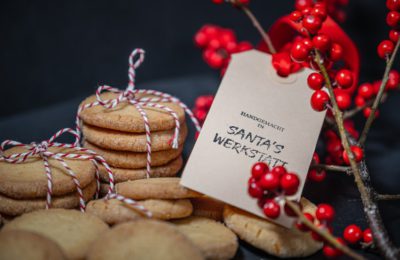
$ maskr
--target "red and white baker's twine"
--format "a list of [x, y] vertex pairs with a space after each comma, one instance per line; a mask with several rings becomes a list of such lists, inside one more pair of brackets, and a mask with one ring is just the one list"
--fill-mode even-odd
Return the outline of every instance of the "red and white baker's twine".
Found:
[[[142, 49], [135, 49], [129, 57], [129, 69], [128, 73], [129, 81], [128, 86], [124, 91], [105, 85], [98, 88], [96, 92], [96, 97], [97, 101], [80, 106], [76, 118], [77, 132], [80, 138], [81, 134], [80, 119], [80, 113], [85, 109], [100, 105], [108, 109], [115, 108], [119, 103], [126, 102], [136, 107], [138, 111], [143, 119], [144, 123], [146, 138], [146, 149], [147, 155], [146, 170], [147, 178], [150, 178], [151, 164], [151, 134], [148, 117], [144, 108], [148, 107], [157, 108], [167, 112], [173, 117], [175, 124], [174, 134], [171, 140], [172, 146], [173, 149], [177, 149], [180, 129], [180, 124], [179, 119], [176, 113], [168, 107], [160, 104], [159, 103], [165, 102], [176, 103], [187, 113], [195, 126], [197, 131], [201, 131], [201, 126], [189, 108], [177, 98], [162, 92], [153, 90], [135, 89], [135, 83], [136, 69], [141, 65], [144, 60], [145, 51]], [[103, 91], [107, 91], [119, 94], [117, 98], [105, 100], [102, 99], [101, 95]], [[137, 97], [137, 95], [151, 95], [156, 97]], [[137, 60], [134, 62], [135, 57], [138, 56]]]
[[[74, 172], [67, 164], [64, 159], [77, 160], [90, 160], [95, 165], [96, 173], [96, 181], [97, 185], [96, 196], [97, 199], [100, 187], [98, 165], [101, 164], [106, 170], [108, 174], [110, 185], [109, 192], [106, 197], [107, 199], [114, 198], [124, 202], [136, 209], [151, 217], [151, 213], [144, 208], [144, 207], [133, 200], [124, 198], [123, 196], [115, 194], [115, 189], [113, 173], [103, 157], [88, 149], [79, 146], [79, 136], [77, 132], [70, 128], [64, 128], [51, 137], [49, 140], [38, 143], [24, 144], [17, 141], [9, 140], [3, 141], [0, 146], [0, 162], [4, 161], [4, 162], [16, 164], [23, 163], [31, 157], [39, 155], [43, 160], [47, 182], [46, 209], [51, 208], [53, 190], [52, 185], [52, 175], [51, 168], [48, 161], [51, 158], [56, 160], [63, 166], [67, 173], [72, 179], [76, 187], [79, 198], [79, 206], [81, 211], [85, 211], [86, 205], [81, 185], [79, 180]], [[72, 144], [68, 144], [55, 142], [55, 139], [65, 133], [71, 133], [75, 138], [75, 142]], [[3, 154], [5, 149], [10, 146], [24, 147], [28, 151], [21, 153], [15, 153], [7, 156]], [[67, 152], [65, 153], [55, 153], [48, 150], [49, 147], [68, 148], [82, 153]]]

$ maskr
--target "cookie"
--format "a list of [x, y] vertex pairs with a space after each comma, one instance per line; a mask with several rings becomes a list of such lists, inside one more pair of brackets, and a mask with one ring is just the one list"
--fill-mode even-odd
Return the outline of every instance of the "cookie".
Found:
[[238, 248], [238, 241], [235, 234], [221, 223], [207, 218], [193, 216], [188, 218], [173, 221], [172, 223], [176, 225], [178, 229], [192, 241], [200, 250], [206, 259], [229, 259], [233, 258]]
[[[101, 128], [84, 124], [82, 130], [86, 140], [97, 146], [105, 149], [122, 151], [141, 152], [146, 152], [146, 137], [145, 133], [131, 133]], [[174, 134], [174, 129], [171, 130], [152, 132], [151, 133], [152, 151], [159, 151], [172, 149], [171, 142], [170, 142]], [[186, 124], [183, 124], [181, 128], [178, 140], [179, 145], [183, 144], [187, 136], [188, 131]]]
[[[179, 158], [173, 160], [165, 165], [154, 167], [151, 168], [150, 177], [154, 178], [155, 177], [174, 177], [179, 171], [182, 168], [183, 162], [182, 156], [177, 157]], [[146, 168], [138, 169], [129, 169], [117, 168], [111, 167], [114, 174], [114, 179], [116, 183], [122, 182], [130, 180], [134, 180], [147, 178], [146, 172], [147, 174]], [[101, 181], [105, 182], [109, 182], [108, 173], [104, 167], [100, 167], [99, 172]]]
[[[135, 169], [140, 168], [145, 168], [147, 164], [147, 153], [138, 153], [122, 151], [108, 150], [98, 147], [86, 141], [84, 144], [84, 147], [94, 151], [100, 155], [103, 156], [110, 166], [121, 168]], [[164, 150], [165, 151], [152, 152], [151, 157], [151, 166], [159, 166], [164, 165], [179, 157], [184, 147], [180, 145], [178, 149]]]
[[106, 259], [121, 260], [130, 259], [134, 260], [139, 259], [166, 260], [196, 260], [203, 259], [200, 251], [194, 244], [175, 227], [171, 224], [164, 222], [153, 220], [142, 219], [117, 225], [97, 239], [90, 248], [87, 255], [87, 260], [99, 260]]
[[223, 219], [223, 213], [224, 205], [226, 205], [222, 202], [206, 196], [196, 198], [192, 198], [191, 201], [193, 205], [193, 215], [196, 216], [204, 217], [216, 220], [217, 221], [222, 221]]
[[[86, 212], [97, 216], [105, 222], [112, 225], [137, 219], [144, 216], [133, 208], [115, 199], [109, 200], [99, 199], [101, 200], [94, 200], [89, 202], [87, 206]], [[193, 209], [190, 201], [186, 199], [176, 200], [154, 200], [150, 199], [148, 200], [138, 201], [138, 203], [145, 207], [148, 211], [152, 212], [153, 218], [164, 220], [183, 218], [191, 215]]]
[[[29, 158], [23, 163], [14, 164], [5, 162], [0, 162], [0, 193], [10, 198], [21, 199], [44, 198], [47, 193], [47, 179], [42, 158], [37, 155]], [[54, 196], [64, 195], [76, 191], [76, 187], [72, 179], [62, 165], [57, 160], [49, 158], [49, 162], [52, 173], [52, 187]], [[95, 168], [92, 162], [88, 160], [81, 160], [65, 159], [65, 161], [75, 174], [83, 187], [86, 186], [94, 180], [95, 176]], [[23, 147], [14, 147], [4, 152], [5, 155], [27, 152], [27, 149]], [[48, 151], [63, 153], [70, 152], [79, 153], [71, 149], [51, 147]]]
[[25, 214], [17, 218], [5, 225], [2, 231], [19, 230], [25, 230], [37, 233], [55, 241], [62, 249], [68, 259], [82, 259], [84, 258], [88, 248], [94, 240], [96, 240], [104, 232], [108, 229], [108, 226], [100, 219], [90, 214], [86, 214], [76, 210], [56, 209], [50, 209], [48, 210], [41, 210]]
[[[323, 244], [312, 239], [310, 233], [301, 232], [295, 227], [288, 229], [286, 228], [236, 208], [229, 206], [225, 206], [224, 211], [224, 223], [243, 240], [256, 247], [272, 255], [283, 258], [303, 257], [310, 256], [322, 248]], [[317, 207], [307, 200], [302, 197], [301, 202], [304, 211], [314, 214]]]
[[192, 198], [201, 196], [201, 194], [192, 190], [186, 188], [180, 185], [180, 178], [176, 177], [172, 177], [170, 178], [155, 178], [143, 179], [131, 181], [124, 182], [116, 184], [116, 191], [123, 196], [137, 200], [150, 199], [177, 199]]
[[[30, 212], [41, 209], [45, 209], [46, 205], [46, 198], [25, 200], [18, 200], [6, 197], [7, 196], [0, 195], [0, 213], [12, 216], [18, 216], [25, 213]], [[51, 208], [75, 208], [79, 206], [79, 197], [77, 192], [61, 196], [52, 196], [52, 201]], [[96, 191], [96, 182], [94, 181], [83, 189], [84, 200], [87, 201], [93, 198]]]
[[62, 250], [58, 244], [51, 240], [39, 234], [27, 231], [19, 230], [9, 230], [11, 231], [0, 232], [0, 259], [15, 260], [25, 259], [36, 260], [59, 260], [66, 259], [64, 254]]
[[[143, 119], [136, 107], [125, 102], [118, 104], [114, 109], [108, 109], [101, 106], [95, 106], [85, 109], [80, 113], [80, 117], [84, 123], [102, 128], [111, 129], [124, 132], [143, 133], [145, 132], [145, 128]], [[143, 107], [143, 108], [146, 113], [151, 131], [160, 131], [172, 129], [175, 127], [175, 122], [173, 117], [166, 111], [157, 108]], [[184, 125], [185, 119], [185, 112], [178, 104], [172, 103], [159, 103], [174, 111], [177, 115], [180, 123]], [[117, 98], [119, 94], [107, 92], [107, 93], [101, 94], [101, 98], [105, 100]], [[92, 95], [83, 101], [80, 106], [97, 101], [96, 100], [96, 96]], [[154, 96], [141, 94], [137, 94], [136, 97], [156, 97]]]

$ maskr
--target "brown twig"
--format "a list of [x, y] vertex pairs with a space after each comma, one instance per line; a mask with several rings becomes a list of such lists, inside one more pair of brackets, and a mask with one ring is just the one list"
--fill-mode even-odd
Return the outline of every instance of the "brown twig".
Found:
[[252, 12], [247, 5], [244, 5], [239, 2], [238, 2], [235, 0], [229, 0], [231, 4], [232, 4], [239, 7], [247, 16], [250, 20], [261, 36], [263, 40], [266, 44], [269, 50], [272, 54], [276, 53], [276, 49], [275, 49], [269, 36], [265, 31], [261, 25], [258, 20]]
[[375, 196], [377, 200], [400, 200], [400, 194], [376, 194]]
[[387, 63], [383, 77], [380, 87], [379, 91], [373, 103], [371, 110], [371, 112], [366, 122], [362, 132], [359, 140], [359, 144], [360, 146], [364, 146], [368, 133], [375, 118], [375, 113], [380, 103], [382, 98], [389, 78], [389, 74], [394, 62], [398, 50], [400, 46], [400, 39], [396, 44], [393, 52], [390, 58]]
[[297, 204], [285, 198], [285, 202], [292, 210], [297, 215], [299, 220], [303, 223], [310, 229], [322, 237], [326, 241], [330, 244], [338, 249], [345, 254], [355, 259], [365, 259], [364, 257], [355, 252], [345, 245], [337, 241], [337, 240], [334, 236], [324, 229], [322, 229], [317, 226], [306, 218], [303, 213], [300, 209]]
[[310, 167], [314, 168], [324, 170], [340, 172], [348, 173], [350, 172], [351, 174], [351, 169], [350, 167], [334, 165], [316, 164], [314, 164]]

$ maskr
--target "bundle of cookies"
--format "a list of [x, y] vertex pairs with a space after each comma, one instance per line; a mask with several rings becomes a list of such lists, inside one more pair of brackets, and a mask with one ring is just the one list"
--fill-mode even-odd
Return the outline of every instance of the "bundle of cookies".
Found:
[[[178, 148], [173, 150], [171, 142], [174, 136], [176, 124], [174, 117], [164, 109], [149, 107], [142, 108], [146, 114], [149, 127], [150, 127], [151, 157], [147, 154], [149, 141], [146, 136], [146, 130], [143, 116], [139, 110], [128, 102], [123, 102], [112, 108], [106, 108], [102, 106], [95, 106], [82, 110], [80, 117], [83, 123], [82, 130], [85, 141], [84, 142], [85, 147], [96, 152], [105, 158], [107, 162], [112, 168], [116, 184], [117, 183], [133, 180], [143, 179], [147, 177], [147, 165], [149, 158], [151, 161], [151, 170], [148, 177], [171, 177], [176, 176], [183, 164], [181, 155], [183, 144], [187, 135], [187, 128], [185, 120], [185, 112], [179, 104], [169, 102], [157, 103], [161, 106], [166, 107], [177, 115], [180, 125], [178, 143]], [[109, 180], [107, 173], [103, 167], [100, 172], [100, 178], [103, 183], [102, 190], [106, 192]], [[103, 100], [110, 100], [118, 98], [118, 94], [109, 92], [100, 95]], [[82, 102], [81, 107], [96, 102], [96, 96], [93, 95]], [[151, 95], [137, 94], [135, 98], [156, 98]]]

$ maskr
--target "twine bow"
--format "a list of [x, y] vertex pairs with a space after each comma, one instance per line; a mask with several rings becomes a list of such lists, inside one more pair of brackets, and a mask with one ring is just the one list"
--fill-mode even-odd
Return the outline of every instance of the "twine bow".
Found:
[[[147, 178], [150, 178], [151, 164], [151, 155], [152, 149], [151, 134], [148, 117], [144, 108], [148, 107], [157, 108], [166, 112], [171, 115], [175, 123], [174, 134], [170, 142], [173, 149], [177, 149], [179, 145], [178, 142], [179, 138], [180, 124], [178, 116], [173, 110], [166, 106], [158, 103], [169, 102], [177, 104], [188, 114], [196, 128], [197, 132], [201, 130], [200, 124], [194, 116], [190, 109], [182, 102], [177, 98], [162, 92], [153, 90], [135, 89], [135, 83], [136, 69], [143, 63], [145, 52], [143, 49], [135, 49], [129, 57], [129, 68], [128, 72], [129, 82], [127, 87], [125, 90], [121, 90], [105, 85], [99, 87], [96, 92], [96, 101], [91, 103], [85, 104], [79, 107], [76, 119], [76, 131], [80, 139], [81, 134], [80, 117], [80, 113], [85, 109], [100, 105], [108, 109], [114, 108], [120, 103], [125, 102], [134, 106], [140, 114], [144, 122], [146, 141], [146, 150], [147, 154], [146, 169]], [[105, 90], [114, 93], [119, 94], [116, 98], [112, 99], [103, 100], [101, 95]], [[154, 97], [138, 97], [138, 94], [143, 95], [141, 94], [156, 96]]]
[[[97, 186], [96, 194], [96, 198], [98, 197], [100, 186], [98, 165], [101, 164], [107, 171], [109, 178], [110, 189], [105, 199], [117, 199], [126, 203], [150, 217], [151, 217], [151, 213], [135, 201], [116, 194], [113, 173], [103, 157], [88, 149], [79, 146], [79, 140], [80, 140], [78, 132], [70, 128], [64, 128], [59, 131], [48, 140], [38, 143], [24, 144], [20, 142], [12, 140], [6, 140], [1, 143], [0, 148], [0, 162], [5, 162], [15, 164], [24, 163], [30, 158], [37, 155], [41, 157], [43, 161], [47, 180], [46, 209], [50, 208], [52, 203], [53, 183], [52, 172], [49, 163], [49, 158], [57, 160], [64, 168], [66, 172], [72, 179], [76, 187], [79, 198], [79, 207], [82, 212], [85, 212], [86, 205], [81, 185], [79, 180], [73, 170], [67, 164], [64, 159], [81, 160], [89, 160], [94, 164], [96, 171], [95, 173]], [[75, 137], [75, 141], [73, 144], [59, 143], [54, 141], [63, 134], [68, 133]], [[4, 155], [5, 148], [10, 146], [17, 147], [24, 147], [28, 151], [21, 153], [16, 153], [9, 155]], [[61, 153], [54, 153], [49, 150], [49, 147], [68, 148], [80, 153], [71, 152]]]

